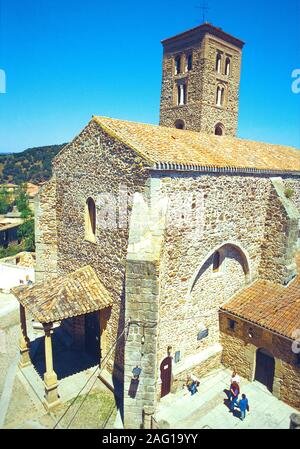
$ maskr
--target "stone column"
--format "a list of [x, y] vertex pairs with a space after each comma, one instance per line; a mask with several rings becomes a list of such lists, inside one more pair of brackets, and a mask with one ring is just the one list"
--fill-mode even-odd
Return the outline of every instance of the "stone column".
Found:
[[26, 315], [25, 309], [20, 303], [20, 324], [19, 345], [20, 355], [19, 368], [23, 368], [31, 364], [30, 356], [29, 352], [30, 346], [30, 342], [29, 338], [27, 334]]
[[290, 415], [290, 429], [300, 429], [300, 414], [299, 414], [294, 413]]
[[52, 327], [52, 323], [43, 325], [45, 334], [45, 355], [46, 371], [44, 375], [45, 395], [46, 407], [48, 410], [53, 408], [60, 403], [58, 392], [58, 385], [57, 376], [53, 368], [53, 361], [52, 346], [51, 335], [53, 332]]

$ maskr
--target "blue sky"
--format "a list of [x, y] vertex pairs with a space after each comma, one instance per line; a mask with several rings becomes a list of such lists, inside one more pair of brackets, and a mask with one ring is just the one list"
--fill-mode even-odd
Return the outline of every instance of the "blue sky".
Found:
[[[0, 37], [0, 69], [5, 70], [7, 79], [7, 94], [0, 94], [0, 151], [19, 151], [29, 147], [67, 142], [78, 134], [94, 114], [157, 124], [159, 116], [162, 47], [161, 40], [198, 25], [202, 22], [202, 13], [196, 6], [201, 4], [203, 0], [155, 0], [144, 2], [133, 0], [124, 1], [80, 0], [0, 0], [1, 10]], [[245, 41], [240, 96], [239, 137], [300, 147], [300, 129], [299, 125], [300, 95], [293, 94], [291, 89], [293, 69], [300, 68], [300, 0], [281, 1], [277, 0], [208, 0], [209, 6], [208, 21]]]

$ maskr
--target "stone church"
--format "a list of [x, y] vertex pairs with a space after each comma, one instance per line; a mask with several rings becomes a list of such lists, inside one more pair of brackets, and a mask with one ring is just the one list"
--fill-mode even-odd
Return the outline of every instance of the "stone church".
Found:
[[57, 323], [73, 336], [75, 344], [85, 347], [94, 345], [102, 367], [122, 386], [124, 425], [128, 428], [148, 427], [160, 399], [181, 387], [187, 373], [203, 376], [222, 365], [236, 369], [245, 378], [262, 382], [279, 398], [300, 410], [300, 282], [299, 271], [300, 153], [296, 148], [251, 141], [236, 137], [238, 118], [239, 90], [243, 42], [211, 24], [204, 24], [163, 41], [162, 87], [159, 126], [94, 116], [87, 125], [53, 160], [53, 177], [40, 191], [36, 204], [36, 230], [37, 284], [13, 290], [20, 301], [21, 318], [20, 367], [30, 363], [26, 319], [27, 314], [43, 325], [45, 333], [46, 372], [44, 377], [47, 405], [50, 409], [59, 402], [59, 387], [51, 352], [51, 335]]

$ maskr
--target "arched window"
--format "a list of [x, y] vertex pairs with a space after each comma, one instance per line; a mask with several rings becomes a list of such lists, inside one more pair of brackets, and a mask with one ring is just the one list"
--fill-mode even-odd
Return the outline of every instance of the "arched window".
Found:
[[230, 75], [231, 62], [229, 57], [226, 58], [225, 67], [225, 75], [228, 76]]
[[175, 121], [175, 127], [178, 129], [185, 129], [185, 124], [184, 120], [179, 119]]
[[216, 69], [217, 73], [221, 73], [221, 54], [219, 53], [217, 53], [216, 60]]
[[218, 272], [220, 270], [221, 260], [221, 256], [219, 251], [216, 251], [213, 256], [213, 272]]
[[193, 60], [192, 53], [191, 53], [186, 56], [186, 70], [187, 72], [192, 70], [193, 62]]
[[95, 241], [96, 233], [96, 208], [94, 200], [92, 198], [88, 198], [86, 202], [85, 219], [85, 236], [87, 240]]
[[224, 105], [225, 92], [225, 88], [222, 86], [218, 86], [217, 88], [216, 101], [216, 105], [221, 107], [222, 106]]
[[175, 59], [175, 73], [176, 75], [181, 73], [181, 56], [177, 56]]
[[220, 123], [218, 123], [215, 127], [215, 135], [220, 136], [224, 135], [224, 126]]

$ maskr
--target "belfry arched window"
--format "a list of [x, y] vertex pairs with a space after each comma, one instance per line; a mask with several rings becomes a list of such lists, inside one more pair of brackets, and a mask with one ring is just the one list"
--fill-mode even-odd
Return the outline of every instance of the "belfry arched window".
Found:
[[180, 74], [181, 72], [181, 56], [177, 56], [175, 59], [175, 75]]
[[229, 57], [227, 57], [225, 63], [225, 75], [228, 76], [230, 75], [231, 66], [231, 62]]
[[216, 105], [221, 107], [222, 106], [224, 105], [225, 94], [225, 90], [224, 86], [219, 86], [217, 87], [216, 100]]
[[217, 53], [216, 58], [216, 69], [217, 73], [221, 73], [221, 54], [219, 53]]
[[88, 198], [86, 202], [85, 213], [85, 236], [87, 240], [95, 241], [96, 233], [96, 208], [94, 200], [90, 197], [91, 198]]

